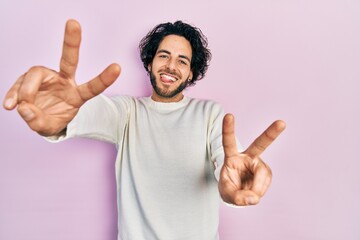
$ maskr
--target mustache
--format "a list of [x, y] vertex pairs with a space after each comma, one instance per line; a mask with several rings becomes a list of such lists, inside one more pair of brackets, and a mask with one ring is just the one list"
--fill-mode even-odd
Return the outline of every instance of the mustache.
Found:
[[159, 74], [164, 73], [165, 73], [175, 76], [180, 79], [181, 77], [179, 73], [178, 73], [174, 70], [171, 71], [170, 69], [163, 69], [158, 71]]

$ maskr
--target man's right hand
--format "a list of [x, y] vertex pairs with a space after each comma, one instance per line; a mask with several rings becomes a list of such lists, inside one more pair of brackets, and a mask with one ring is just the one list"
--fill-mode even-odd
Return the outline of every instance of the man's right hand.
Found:
[[119, 64], [112, 64], [96, 77], [89, 81], [78, 86], [75, 81], [75, 75], [79, 57], [79, 51], [81, 39], [81, 28], [79, 23], [74, 20], [69, 20], [66, 24], [63, 48], [59, 72], [40, 66], [31, 67], [27, 72], [20, 76], [7, 93], [4, 100], [4, 108], [8, 110], [12, 110], [17, 107], [19, 113], [31, 129], [44, 136], [52, 136], [61, 132], [75, 116], [82, 105], [88, 100], [94, 97], [102, 92], [114, 82], [120, 74], [121, 70]]

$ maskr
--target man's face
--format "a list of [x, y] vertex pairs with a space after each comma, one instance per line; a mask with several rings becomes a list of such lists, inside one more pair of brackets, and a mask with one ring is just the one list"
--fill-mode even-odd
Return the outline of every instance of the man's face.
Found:
[[191, 63], [192, 53], [191, 45], [184, 37], [175, 35], [167, 35], [161, 42], [159, 46], [152, 62], [148, 67], [149, 67], [151, 83], [153, 87], [153, 92], [152, 96], [153, 100], [163, 102], [175, 102], [180, 101], [183, 97], [182, 91], [187, 87], [189, 79], [192, 79]]

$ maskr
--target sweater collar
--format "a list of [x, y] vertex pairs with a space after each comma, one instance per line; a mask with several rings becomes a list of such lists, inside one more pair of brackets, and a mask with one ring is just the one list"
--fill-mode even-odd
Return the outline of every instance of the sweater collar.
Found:
[[183, 99], [177, 102], [172, 102], [168, 103], [164, 102], [158, 102], [153, 100], [150, 95], [150, 97], [147, 97], [146, 100], [148, 102], [149, 106], [155, 109], [162, 110], [174, 110], [182, 107], [186, 105], [187, 105], [190, 100], [190, 99], [185, 96], [184, 95]]

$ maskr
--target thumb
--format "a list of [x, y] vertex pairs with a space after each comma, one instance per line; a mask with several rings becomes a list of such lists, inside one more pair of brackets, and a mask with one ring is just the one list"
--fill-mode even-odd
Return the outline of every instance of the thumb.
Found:
[[250, 190], [239, 190], [234, 193], [234, 204], [240, 206], [255, 205], [259, 203], [260, 199], [260, 198], [257, 194]]
[[107, 88], [111, 85], [113, 84], [120, 74], [121, 70], [121, 69], [120, 65], [116, 64], [111, 64], [101, 73], [98, 76], [91, 80], [79, 86], [78, 85], [78, 90], [81, 97], [84, 101], [84, 102], [96, 96], [101, 93]]

